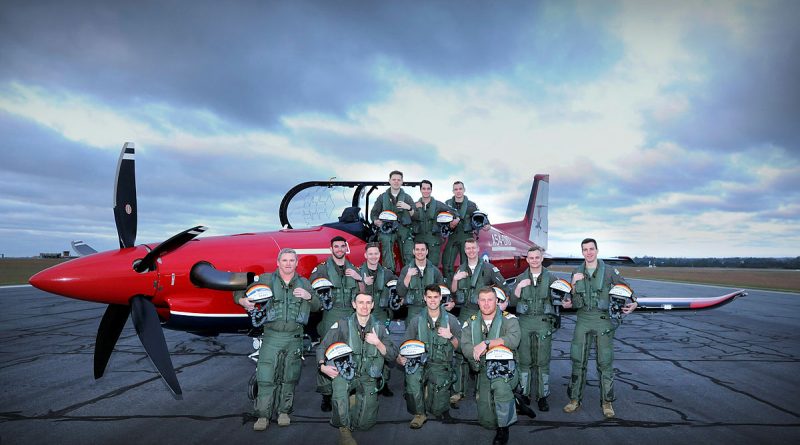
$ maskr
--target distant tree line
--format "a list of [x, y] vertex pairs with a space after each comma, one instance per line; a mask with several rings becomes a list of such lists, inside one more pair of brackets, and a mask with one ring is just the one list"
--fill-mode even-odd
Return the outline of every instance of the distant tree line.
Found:
[[800, 257], [765, 258], [753, 257], [708, 258], [668, 258], [644, 256], [645, 257], [635, 257], [634, 260], [638, 266], [647, 266], [652, 265], [658, 267], [705, 267], [728, 268], [760, 268], [783, 269], [800, 269]]

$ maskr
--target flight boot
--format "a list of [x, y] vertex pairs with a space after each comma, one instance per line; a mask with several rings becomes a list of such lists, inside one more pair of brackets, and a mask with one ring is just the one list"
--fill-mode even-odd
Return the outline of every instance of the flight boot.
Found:
[[263, 431], [267, 429], [269, 425], [269, 419], [265, 417], [259, 417], [255, 423], [254, 422], [253, 430], [256, 431]]
[[422, 414], [417, 414], [416, 416], [415, 414], [410, 424], [410, 428], [414, 429], [418, 429], [422, 427], [426, 421], [427, 419], [426, 415]]
[[348, 427], [339, 427], [339, 432], [340, 434], [338, 444], [341, 445], [357, 445], [356, 441], [353, 437], [351, 431]]
[[321, 401], [320, 409], [324, 412], [328, 412], [332, 411], [332, 405], [331, 400], [332, 396], [323, 394], [322, 397], [322, 403]]
[[497, 427], [496, 434], [493, 441], [493, 445], [507, 445], [509, 438], [509, 427]]
[[289, 426], [291, 422], [289, 415], [286, 413], [280, 413], [277, 420], [278, 426]]
[[459, 393], [455, 393], [450, 396], [449, 401], [451, 408], [455, 409], [459, 409], [458, 404], [460, 400], [462, 400], [463, 396]]
[[547, 397], [543, 397], [537, 400], [538, 407], [541, 412], [545, 412], [549, 411], [549, 405], [547, 399]]
[[612, 406], [612, 402], [603, 402], [602, 404], [602, 408], [603, 414], [605, 418], [614, 418], [615, 416], [615, 412]]
[[570, 400], [570, 401], [565, 407], [564, 405], [563, 411], [566, 413], [572, 413], [578, 410], [580, 406], [580, 401], [576, 400]]

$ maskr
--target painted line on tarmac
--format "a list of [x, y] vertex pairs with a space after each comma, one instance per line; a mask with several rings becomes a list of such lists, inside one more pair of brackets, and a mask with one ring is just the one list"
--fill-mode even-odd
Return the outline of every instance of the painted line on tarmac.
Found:
[[23, 285], [8, 285], [0, 286], [0, 289], [23, 288], [24, 287], [31, 287], [33, 286], [29, 284], [25, 284]]

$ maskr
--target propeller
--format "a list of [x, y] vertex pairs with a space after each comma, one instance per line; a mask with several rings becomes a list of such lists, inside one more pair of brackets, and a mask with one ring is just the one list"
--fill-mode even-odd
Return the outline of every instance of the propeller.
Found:
[[[96, 379], [103, 376], [111, 355], [129, 316], [133, 319], [134, 326], [147, 355], [175, 397], [181, 399], [182, 392], [171, 360], [155, 305], [147, 295], [133, 295], [129, 301], [130, 305], [110, 304], [107, 308], [99, 325], [96, 340], [94, 359], [94, 375]], [[133, 247], [136, 239], [137, 223], [134, 147], [133, 142], [124, 144], [118, 161], [114, 197], [114, 213], [120, 248]], [[134, 270], [140, 273], [154, 269], [158, 258], [179, 248], [205, 231], [206, 227], [196, 226], [175, 235], [160, 244], [134, 265]], [[93, 253], [94, 249], [80, 242], [74, 242], [73, 247], [81, 254]]]
[[131, 142], [125, 142], [118, 161], [114, 190], [114, 213], [120, 248], [133, 247], [135, 242], [137, 230], [137, 208], [135, 174], [135, 144]]

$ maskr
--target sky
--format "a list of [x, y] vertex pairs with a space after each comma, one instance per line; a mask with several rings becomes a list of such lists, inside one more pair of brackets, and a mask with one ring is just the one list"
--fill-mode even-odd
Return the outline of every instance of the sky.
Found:
[[0, 252], [7, 257], [68, 250], [70, 240], [82, 239], [100, 251], [119, 247], [112, 212], [115, 167], [124, 141], [136, 142], [139, 242], [159, 242], [184, 229], [200, 224], [210, 227], [204, 236], [276, 230], [280, 199], [295, 183], [312, 180], [386, 180], [390, 170], [401, 169], [407, 180], [431, 179], [435, 199], [449, 199], [453, 180], [464, 180], [467, 194], [495, 223], [521, 219], [535, 173], [550, 174], [548, 253], [557, 256], [580, 256], [580, 239], [596, 237], [601, 256], [800, 256], [800, 34], [798, 1], [334, 1], [169, 1], [154, 2], [0, 1]]

